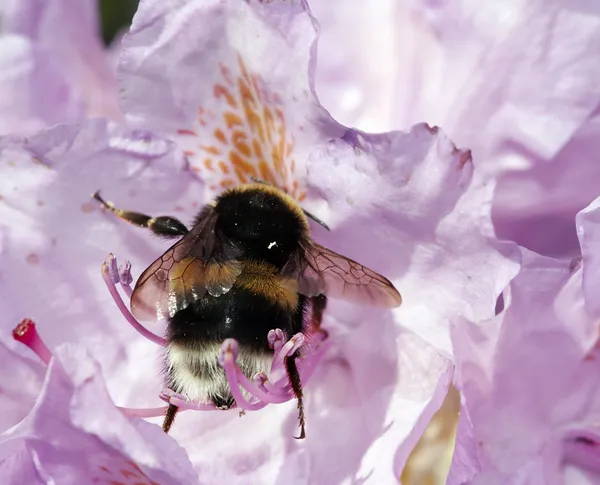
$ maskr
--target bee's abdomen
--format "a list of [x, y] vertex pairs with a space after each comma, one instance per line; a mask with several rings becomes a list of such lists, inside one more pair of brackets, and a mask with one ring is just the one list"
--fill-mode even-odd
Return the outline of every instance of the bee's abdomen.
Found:
[[244, 268], [231, 290], [220, 296], [214, 297], [207, 294], [173, 316], [169, 322], [167, 336], [168, 341], [181, 344], [193, 342], [219, 343], [228, 338], [236, 339], [239, 344], [258, 350], [269, 350], [267, 336], [270, 330], [279, 328], [289, 337], [303, 330], [306, 297], [297, 293], [296, 282], [282, 277], [266, 265], [260, 263], [244, 262]]
[[[219, 408], [228, 409], [235, 403], [224, 371], [218, 362], [221, 344], [217, 342], [189, 342], [183, 343], [171, 342], [167, 348], [166, 361], [166, 385], [175, 392], [180, 393], [191, 399], [205, 402], [210, 400]], [[260, 351], [240, 345], [237, 364], [243, 373], [250, 379], [259, 372], [269, 373], [273, 355], [272, 351]]]
[[173, 316], [168, 323], [167, 332], [168, 347], [166, 356], [167, 384], [170, 388], [193, 399], [210, 400], [217, 406], [228, 408], [234, 403], [224, 371], [218, 362], [221, 346], [225, 339], [234, 338], [239, 344], [238, 366], [247, 377], [251, 378], [258, 372], [269, 372], [273, 354], [268, 344], [267, 336], [270, 330], [281, 329], [288, 338], [303, 330], [306, 297], [297, 293], [294, 283], [282, 278], [268, 267], [257, 263], [245, 263], [243, 271], [230, 291], [216, 298], [207, 294]]

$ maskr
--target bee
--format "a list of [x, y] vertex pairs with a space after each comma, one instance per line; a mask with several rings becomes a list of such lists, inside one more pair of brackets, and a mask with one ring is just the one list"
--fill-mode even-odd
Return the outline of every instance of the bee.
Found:
[[[178, 219], [167, 216], [154, 217], [116, 208], [97, 193], [93, 197], [116, 216], [135, 225], [147, 228], [156, 235], [178, 240], [144, 271], [136, 282], [131, 298], [131, 311], [138, 320], [166, 320], [166, 386], [191, 400], [210, 401], [221, 410], [236, 406], [225, 373], [217, 363], [222, 342], [230, 337], [239, 343], [238, 365], [249, 379], [261, 371], [268, 374], [274, 354], [268, 343], [267, 334], [272, 329], [281, 328], [287, 340], [297, 333], [319, 329], [328, 298], [339, 298], [358, 304], [369, 304], [391, 308], [401, 304], [401, 295], [389, 280], [372, 270], [313, 241], [308, 222], [309, 217], [325, 227], [323, 223], [306, 211], [287, 193], [263, 181], [234, 187], [218, 195], [215, 200], [201, 209], [189, 229]], [[292, 391], [298, 401], [300, 438], [305, 438], [303, 392], [296, 361], [301, 350], [284, 360]], [[165, 416], [162, 430], [169, 432], [178, 408], [170, 403]]]

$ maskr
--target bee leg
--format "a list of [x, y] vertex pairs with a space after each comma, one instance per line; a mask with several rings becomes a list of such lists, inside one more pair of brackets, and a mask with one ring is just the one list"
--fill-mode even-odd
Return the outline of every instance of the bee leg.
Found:
[[100, 195], [98, 190], [93, 194], [93, 198], [99, 202], [107, 210], [111, 212], [116, 216], [123, 220], [140, 227], [144, 227], [150, 229], [154, 234], [168, 238], [180, 237], [188, 233], [187, 227], [180, 221], [174, 217], [166, 216], [153, 217], [140, 213], [116, 208], [111, 202], [105, 201]]
[[322, 322], [323, 315], [327, 305], [327, 297], [322, 294], [312, 297], [311, 296], [312, 314], [312, 331], [319, 331]]
[[163, 422], [162, 428], [165, 433], [168, 433], [171, 427], [174, 422], [176, 414], [179, 408], [173, 404], [169, 404], [169, 405], [165, 414], [165, 418]]
[[285, 365], [292, 389], [293, 390], [298, 402], [297, 409], [298, 407], [298, 418], [300, 429], [300, 435], [294, 438], [299, 439], [304, 439], [306, 435], [305, 430], [305, 417], [303, 401], [303, 392], [300, 377], [296, 363], [296, 360], [298, 356], [298, 351], [291, 356], [285, 358]]

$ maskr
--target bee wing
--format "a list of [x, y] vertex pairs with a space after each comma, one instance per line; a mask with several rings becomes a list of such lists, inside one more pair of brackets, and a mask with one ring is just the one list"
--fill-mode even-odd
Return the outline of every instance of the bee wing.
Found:
[[312, 241], [308, 241], [305, 245], [298, 278], [298, 292], [308, 296], [314, 296], [321, 294], [355, 303], [379, 306], [392, 308], [400, 305], [402, 301], [401, 295], [387, 278], [368, 268]]
[[241, 271], [241, 263], [235, 259], [239, 252], [232, 244], [216, 235], [214, 230], [216, 215], [211, 211], [187, 234], [150, 265], [137, 280], [131, 299], [131, 312], [139, 320], [160, 320], [173, 316], [176, 312], [184, 309], [207, 292], [213, 296], [220, 296], [231, 289]]

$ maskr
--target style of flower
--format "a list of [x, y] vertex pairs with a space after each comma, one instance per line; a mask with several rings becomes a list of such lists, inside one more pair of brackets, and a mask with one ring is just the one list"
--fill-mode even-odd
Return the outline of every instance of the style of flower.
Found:
[[[414, 444], [445, 396], [453, 374], [449, 322], [457, 313], [478, 321], [493, 316], [497, 298], [519, 267], [499, 251], [492, 236], [489, 208], [493, 185], [477, 174], [469, 151], [458, 149], [439, 129], [422, 124], [407, 131], [372, 135], [345, 128], [330, 118], [314, 97], [315, 23], [304, 2], [176, 1], [143, 0], [123, 44], [118, 73], [121, 101], [127, 129], [100, 119], [58, 126], [24, 138], [11, 136], [0, 139], [0, 256], [2, 275], [0, 289], [11, 304], [3, 313], [5, 336], [22, 317], [33, 318], [53, 354], [60, 343], [69, 342], [85, 348], [98, 361], [113, 402], [132, 408], [156, 407], [161, 387], [158, 356], [151, 342], [137, 337], [114, 304], [98, 271], [108, 252], [129, 260], [138, 272], [166, 250], [165, 244], [100, 212], [89, 196], [99, 189], [118, 206], [154, 215], [173, 213], [191, 219], [204, 202], [223, 189], [258, 177], [286, 189], [333, 229], [330, 233], [314, 228], [315, 240], [386, 275], [404, 295], [403, 306], [392, 312], [332, 301], [323, 320], [330, 344], [305, 389], [308, 439], [300, 445], [293, 438], [297, 412], [292, 401], [249, 413], [239, 419], [236, 412], [182, 413], [171, 435], [186, 449], [200, 483], [339, 483], [350, 480], [381, 484], [396, 481]], [[128, 453], [150, 478], [158, 480]], [[105, 400], [103, 406], [114, 411], [113, 404]]]

